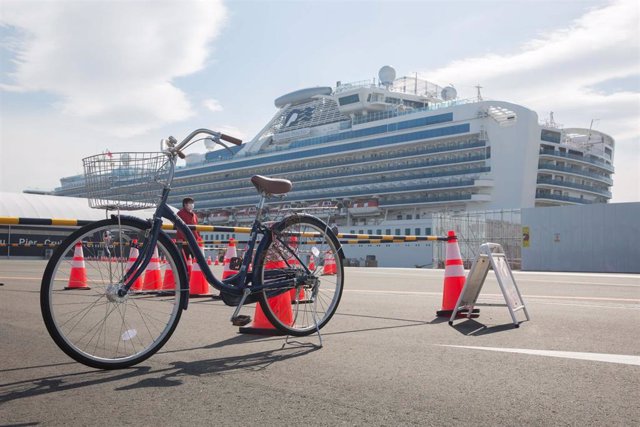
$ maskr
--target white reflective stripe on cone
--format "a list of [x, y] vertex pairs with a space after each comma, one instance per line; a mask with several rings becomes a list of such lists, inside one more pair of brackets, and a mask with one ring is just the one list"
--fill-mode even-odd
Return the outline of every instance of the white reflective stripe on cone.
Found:
[[445, 267], [445, 277], [465, 277], [465, 274], [463, 265], [450, 265]]

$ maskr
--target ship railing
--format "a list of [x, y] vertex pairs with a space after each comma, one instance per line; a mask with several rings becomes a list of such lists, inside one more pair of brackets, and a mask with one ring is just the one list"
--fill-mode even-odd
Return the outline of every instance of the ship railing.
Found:
[[471, 99], [460, 99], [445, 101], [434, 103], [422, 108], [412, 108], [408, 107], [404, 110], [393, 109], [388, 111], [374, 112], [364, 115], [355, 116], [352, 120], [352, 124], [357, 125], [374, 121], [423, 112], [433, 111], [454, 106], [477, 102], [476, 98]]
[[[481, 167], [479, 168], [471, 168], [464, 170], [425, 173], [413, 175], [409, 177], [405, 177], [398, 179], [389, 178], [386, 180], [381, 180], [378, 178], [370, 179], [362, 178], [362, 180], [350, 182], [349, 185], [368, 185], [391, 184], [395, 182], [403, 183], [409, 179], [412, 180], [430, 178], [436, 178], [459, 175], [466, 175], [472, 173], [480, 173], [490, 171], [490, 167]], [[319, 179], [336, 178], [343, 176], [353, 175], [346, 172], [345, 173], [319, 177], [313, 176], [313, 180], [306, 183], [302, 182], [296, 181], [296, 190], [312, 190], [318, 188], [326, 188], [328, 184], [316, 181]], [[377, 173], [385, 170], [384, 169], [367, 172], [362, 173]], [[404, 172], [407, 170], [398, 170], [398, 172]], [[473, 161], [473, 159], [468, 159], [469, 161]]]
[[613, 166], [607, 163], [603, 160], [592, 157], [586, 157], [573, 154], [559, 152], [554, 150], [540, 150], [540, 155], [545, 155], [561, 157], [566, 158], [573, 159], [593, 164], [613, 172], [614, 170]]
[[375, 84], [375, 80], [369, 79], [363, 80], [353, 82], [341, 83], [337, 85], [334, 92], [337, 94], [352, 90], [358, 88], [378, 87]]
[[[248, 195], [241, 200], [250, 200], [250, 195], [254, 193], [253, 188], [245, 187], [240, 187], [232, 194], [237, 198], [232, 198], [220, 199], [220, 195], [215, 193], [195, 193], [193, 192], [189, 193], [201, 200], [208, 197], [213, 198], [215, 197], [217, 202], [220, 202], [217, 208], [229, 206], [239, 205], [237, 196]], [[471, 168], [464, 170], [454, 170], [424, 174], [410, 177], [411, 180], [416, 179], [433, 178], [446, 177], [460, 175], [478, 174], [483, 173], [490, 172], [491, 169], [488, 165], [483, 167]], [[296, 181], [296, 190], [310, 191], [316, 188], [323, 188], [327, 186], [320, 183], [305, 185]], [[352, 185], [363, 185], [380, 184], [381, 181], [373, 180], [355, 183]], [[330, 177], [339, 177], [343, 175], [348, 175], [348, 173], [334, 175]], [[376, 192], [372, 189], [371, 194]], [[392, 183], [393, 181], [382, 181]], [[177, 204], [180, 199], [176, 199]], [[318, 176], [313, 179], [317, 180]], [[238, 189], [241, 193], [239, 195]]]
[[[367, 188], [360, 188], [356, 190], [337, 190], [333, 188], [328, 189], [324, 192], [315, 191], [310, 194], [292, 194], [286, 198], [288, 202], [323, 199], [331, 199], [356, 196], [369, 197], [373, 194], [379, 195], [386, 194], [396, 194], [400, 191], [404, 192], [452, 189], [463, 187], [467, 187], [475, 185], [475, 179], [462, 179], [455, 181], [451, 181], [440, 183], [426, 183], [406, 186], [402, 185], [399, 186], [400, 182], [393, 183], [385, 187], [376, 186], [375, 189]], [[228, 206], [241, 206], [251, 204], [255, 199], [255, 197], [241, 197], [243, 198], [223, 199], [217, 199], [214, 206], [202, 202], [203, 208], [212, 209]]]
[[[480, 148], [486, 146], [486, 141], [478, 140], [447, 146], [402, 153], [386, 156], [383, 158], [354, 160], [342, 159], [334, 161], [327, 165], [323, 165], [322, 168], [337, 167], [347, 164], [350, 166], [358, 164], [379, 162], [381, 160], [388, 160], [400, 158], [410, 158], [427, 154], [452, 152], [453, 151], [476, 148]], [[417, 164], [417, 167], [428, 166], [436, 166], [444, 164], [459, 163], [485, 160], [487, 156], [483, 155], [464, 157], [457, 161], [454, 159], [447, 159], [440, 161], [435, 161], [431, 160], [429, 164]], [[304, 172], [308, 177], [312, 170], [298, 166], [282, 166], [268, 173], [273, 174]], [[179, 189], [172, 190], [172, 196], [187, 194], [191, 196], [198, 194], [188, 189], [183, 190]], [[324, 178], [351, 175], [353, 171], [340, 174], [312, 175], [316, 178]], [[224, 190], [247, 188], [246, 182], [241, 180], [241, 183], [232, 187], [225, 185]], [[398, 169], [398, 166], [390, 166], [382, 168], [372, 168], [371, 172], [385, 171]]]
[[411, 198], [405, 199], [380, 202], [380, 207], [384, 207], [405, 204], [435, 203], [454, 201], [458, 201], [471, 200], [472, 196], [472, 193], [468, 193], [466, 194], [462, 194], [442, 196], [428, 196], [416, 198]]
[[554, 200], [571, 202], [579, 204], [589, 204], [596, 203], [596, 201], [592, 200], [561, 195], [545, 193], [538, 191], [536, 193], [536, 199], [547, 199]]
[[539, 178], [537, 180], [537, 184], [546, 184], [558, 186], [563, 187], [568, 187], [592, 192], [611, 198], [612, 196], [611, 192], [607, 191], [607, 190], [592, 186], [575, 183], [568, 181], [559, 180], [555, 179]]
[[[481, 167], [471, 168], [464, 170], [455, 170], [425, 173], [409, 177], [410, 180], [419, 179], [445, 177], [459, 175], [467, 175], [473, 173], [481, 173], [490, 171], [492, 167], [486, 166]], [[338, 174], [316, 175], [308, 175], [312, 180], [307, 182], [303, 181], [295, 181], [296, 190], [312, 190], [315, 188], [324, 188], [328, 185], [322, 182], [318, 182], [319, 179], [338, 178], [345, 176], [353, 175], [354, 171], [349, 172], [345, 172]], [[434, 160], [424, 164], [419, 163], [411, 166], [412, 168], [429, 167], [435, 167], [443, 165], [451, 165], [472, 162], [476, 162], [485, 160], [485, 155], [479, 156], [471, 156], [458, 159], [447, 159], [435, 162]], [[351, 183], [351, 185], [361, 185], [400, 182], [407, 181], [407, 178], [396, 180], [381, 181], [380, 179], [368, 177], [360, 181]], [[244, 192], [248, 196], [254, 193], [253, 187], [247, 184], [231, 188], [225, 188], [224, 191], [239, 197], [238, 191]], [[201, 199], [209, 197], [214, 197], [219, 200], [224, 194], [220, 195], [220, 191], [209, 191], [195, 192], [191, 190], [188, 195]], [[397, 167], [391, 166], [373, 170], [360, 172], [363, 173], [378, 173], [389, 171], [405, 172], [406, 165], [402, 165], [404, 169], [397, 169]]]
[[539, 163], [538, 169], [547, 169], [560, 171], [574, 174], [582, 176], [586, 176], [605, 182], [610, 185], [613, 185], [613, 180], [607, 176], [586, 171], [576, 168], [567, 167], [544, 163]]

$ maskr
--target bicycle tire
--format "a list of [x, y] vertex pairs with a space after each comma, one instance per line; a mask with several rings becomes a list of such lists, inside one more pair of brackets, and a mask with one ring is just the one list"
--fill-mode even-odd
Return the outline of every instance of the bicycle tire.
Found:
[[[79, 229], [66, 238], [55, 250], [45, 269], [41, 285], [40, 300], [43, 319], [50, 336], [62, 351], [75, 360], [90, 367], [102, 369], [118, 369], [136, 365], [156, 353], [169, 339], [179, 323], [187, 292], [179, 291], [188, 283], [178, 250], [165, 233], [160, 232], [156, 247], [161, 258], [165, 256], [166, 262], [153, 262], [141, 277], [142, 289], [131, 288], [124, 298], [117, 297], [109, 286], [120, 282], [127, 269], [126, 264], [132, 256], [135, 238], [142, 240], [150, 227], [150, 223], [130, 217], [115, 217], [93, 223]], [[74, 256], [77, 243], [82, 245], [82, 268], [69, 259]], [[112, 251], [116, 259], [105, 259], [103, 253]], [[169, 270], [173, 275], [173, 291], [167, 278]], [[164, 273], [163, 284], [159, 285], [158, 281], [163, 269]], [[87, 287], [80, 286], [83, 278]], [[84, 268], [84, 274], [77, 273]]]
[[[335, 235], [323, 221], [310, 215], [295, 214], [273, 225], [271, 233], [267, 233], [257, 249], [254, 264], [254, 285], [264, 285], [275, 280], [286, 280], [296, 277], [299, 283], [290, 287], [277, 290], [264, 290], [258, 293], [258, 300], [261, 308], [266, 317], [273, 326], [284, 333], [295, 336], [303, 336], [311, 334], [324, 327], [335, 314], [341, 298], [344, 282], [343, 258], [339, 242]], [[311, 255], [314, 255], [314, 266], [311, 265]], [[335, 267], [331, 267], [330, 258], [333, 258]], [[293, 235], [298, 239], [293, 245]], [[312, 232], [316, 237], [309, 237]]]

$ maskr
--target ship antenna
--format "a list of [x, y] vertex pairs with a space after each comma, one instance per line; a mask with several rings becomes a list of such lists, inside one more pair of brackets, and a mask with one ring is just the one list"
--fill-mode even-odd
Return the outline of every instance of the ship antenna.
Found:
[[550, 113], [549, 123], [551, 127], [556, 127], [556, 124], [554, 118], [554, 114], [552, 110]]
[[589, 148], [592, 146], [598, 144], [596, 143], [591, 143], [590, 140], [592, 132], [592, 130], [594, 122], [601, 120], [599, 119], [592, 119], [590, 125], [590, 126], [587, 137], [587, 141], [585, 145], [588, 149]]
[[481, 95], [481, 90], [483, 87], [478, 84], [478, 85], [475, 86], [477, 90], [477, 98], [478, 102], [483, 100], [482, 96]]

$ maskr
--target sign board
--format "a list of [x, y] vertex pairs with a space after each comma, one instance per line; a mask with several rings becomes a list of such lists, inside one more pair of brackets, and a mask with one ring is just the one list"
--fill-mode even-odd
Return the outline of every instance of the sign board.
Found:
[[530, 228], [527, 226], [523, 226], [522, 229], [522, 246], [525, 247], [529, 247], [530, 245]]
[[[514, 324], [517, 328], [520, 324], [516, 318], [515, 312], [523, 310], [527, 320], [531, 320], [510, 268], [505, 254], [502, 248], [499, 244], [491, 243], [486, 243], [480, 246], [480, 254], [474, 262], [467, 277], [462, 291], [451, 316], [449, 324], [452, 324], [458, 312], [466, 308], [470, 314], [475, 306], [507, 306]], [[506, 304], [482, 304], [476, 302], [479, 296], [490, 267], [493, 269], [505, 300]]]

